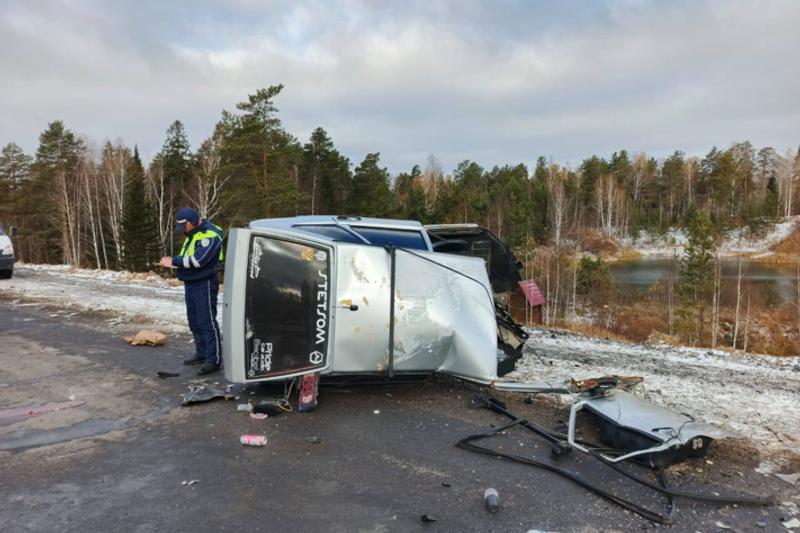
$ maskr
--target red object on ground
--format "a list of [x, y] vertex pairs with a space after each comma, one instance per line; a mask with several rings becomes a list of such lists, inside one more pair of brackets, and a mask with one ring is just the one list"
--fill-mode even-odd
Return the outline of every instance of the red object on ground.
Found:
[[43, 405], [28, 407], [13, 408], [0, 410], [0, 420], [10, 419], [28, 416], [37, 416], [46, 413], [76, 407], [84, 404], [84, 401], [69, 401], [65, 402], [51, 402]]
[[262, 446], [266, 446], [267, 440], [266, 436], [262, 435], [241, 435], [240, 439], [241, 445], [264, 447]]
[[529, 305], [534, 306], [544, 305], [545, 300], [538, 286], [533, 279], [529, 279], [518, 282], [519, 286], [523, 293]]

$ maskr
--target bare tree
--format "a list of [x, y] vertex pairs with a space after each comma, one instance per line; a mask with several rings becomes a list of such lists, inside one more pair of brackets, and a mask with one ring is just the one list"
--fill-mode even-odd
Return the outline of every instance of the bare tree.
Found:
[[748, 284], [747, 293], [747, 304], [744, 329], [743, 351], [747, 353], [748, 345], [748, 339], [750, 320], [750, 306], [751, 302], [750, 295], [750, 288]]
[[159, 239], [159, 246], [161, 255], [172, 254], [171, 245], [173, 241], [172, 236], [172, 222], [175, 213], [174, 200], [174, 189], [167, 182], [164, 171], [163, 160], [158, 157], [150, 166], [146, 176], [148, 189], [151, 197], [153, 198], [156, 212], [156, 222]]
[[[719, 254], [715, 254], [714, 277], [714, 281], [712, 297], [712, 313], [711, 336], [712, 350], [716, 349], [718, 333], [719, 333], [719, 316], [721, 284], [721, 259]], [[698, 327], [702, 327], [701, 323]]]
[[632, 197], [634, 206], [638, 206], [639, 201], [642, 191], [645, 187], [653, 178], [653, 171], [651, 162], [644, 152], [639, 152], [635, 157], [632, 165], [631, 184]]
[[783, 156], [778, 156], [775, 167], [775, 174], [778, 181], [779, 189], [779, 194], [784, 217], [788, 218], [792, 214], [793, 208], [793, 201], [795, 194], [795, 180], [799, 177], [794, 169], [795, 163], [795, 154], [790, 150]]
[[742, 295], [741, 293], [742, 273], [742, 266], [743, 262], [740, 256], [738, 262], [737, 284], [734, 331], [733, 340], [733, 348], [736, 349], [738, 337], [740, 316], [740, 311]]
[[568, 208], [566, 194], [564, 185], [565, 175], [565, 171], [555, 164], [551, 164], [548, 169], [547, 184], [549, 192], [549, 200], [548, 205], [554, 242], [557, 249], [560, 245], [564, 218]]
[[95, 167], [86, 153], [82, 157], [83, 161], [79, 164], [79, 174], [80, 210], [83, 215], [88, 218], [87, 222], [89, 227], [87, 238], [91, 246], [93, 252], [95, 264], [98, 270], [102, 268], [101, 255], [100, 234], [103, 228], [98, 228], [98, 223], [101, 217], [97, 211], [94, 195], [96, 189], [92, 184], [97, 180]]
[[120, 233], [122, 216], [124, 205], [124, 193], [126, 169], [132, 157], [130, 150], [119, 141], [113, 145], [109, 142], [104, 146], [100, 171], [100, 177], [111, 234], [116, 253], [116, 266], [119, 267], [119, 262], [122, 258], [121, 239]]
[[223, 207], [221, 200], [221, 192], [231, 176], [223, 176], [220, 171], [222, 140], [221, 136], [215, 136], [204, 142], [197, 154], [197, 159], [195, 167], [195, 175], [194, 186], [190, 193], [192, 202], [196, 206], [202, 218], [213, 219], [220, 213]]

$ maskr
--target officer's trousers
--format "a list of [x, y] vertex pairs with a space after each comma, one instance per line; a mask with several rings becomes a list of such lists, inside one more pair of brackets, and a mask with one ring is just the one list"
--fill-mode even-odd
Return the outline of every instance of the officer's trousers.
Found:
[[185, 281], [185, 298], [189, 327], [194, 337], [196, 356], [203, 358], [207, 362], [216, 365], [220, 364], [222, 356], [221, 347], [221, 334], [217, 319], [217, 301], [219, 289], [219, 282], [216, 275], [202, 280]]

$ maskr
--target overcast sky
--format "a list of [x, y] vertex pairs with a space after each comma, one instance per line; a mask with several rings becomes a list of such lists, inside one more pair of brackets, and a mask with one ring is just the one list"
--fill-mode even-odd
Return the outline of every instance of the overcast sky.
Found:
[[160, 149], [167, 126], [177, 118], [185, 123], [193, 148], [209, 135], [223, 108], [231, 110], [256, 89], [283, 82], [285, 89], [276, 101], [285, 127], [304, 142], [317, 125], [326, 128], [339, 149], [357, 165], [367, 152], [379, 151], [390, 170], [397, 173], [435, 154], [448, 172], [461, 160], [472, 159], [485, 166], [522, 162], [531, 165], [540, 154], [573, 165], [590, 154], [607, 155], [618, 149], [641, 150], [660, 157], [678, 149], [694, 155], [743, 139], [782, 150], [800, 145], [800, 0], [779, 0], [762, 2], [534, 1], [271, 2], [266, 0], [196, 1], [0, 1], [0, 145], [14, 140], [31, 153], [48, 122], [58, 119], [96, 143], [117, 138], [139, 146], [146, 159]]

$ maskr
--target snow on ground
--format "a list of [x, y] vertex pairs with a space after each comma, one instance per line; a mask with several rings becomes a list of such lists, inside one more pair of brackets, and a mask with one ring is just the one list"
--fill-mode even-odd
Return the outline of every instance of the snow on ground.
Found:
[[[748, 235], [745, 229], [734, 230], [728, 233], [719, 245], [718, 251], [723, 255], [731, 255], [754, 254], [768, 255], [771, 248], [776, 245], [790, 235], [800, 222], [800, 215], [791, 217], [786, 221], [775, 225], [766, 235], [759, 237]], [[645, 232], [637, 240], [627, 237], [620, 240], [620, 244], [625, 248], [629, 248], [634, 250], [644, 257], [670, 257], [682, 255], [688, 241], [688, 237], [685, 230], [673, 228], [664, 236], [651, 235]]]
[[21, 298], [27, 301], [47, 303], [84, 311], [106, 312], [126, 318], [151, 321], [157, 329], [171, 333], [188, 333], [182, 285], [175, 286], [169, 281], [152, 274], [135, 274], [102, 270], [75, 269], [66, 265], [38, 265], [17, 263], [13, 277], [0, 283], [3, 295]]
[[685, 230], [673, 228], [669, 230], [666, 236], [651, 235], [645, 231], [634, 241], [631, 237], [627, 237], [620, 239], [620, 243], [623, 248], [628, 248], [634, 250], [644, 257], [672, 257], [681, 255], [688, 240]]
[[[587, 337], [555, 330], [532, 330], [525, 355], [508, 379], [519, 381], [546, 382], [559, 385], [570, 378], [583, 379], [605, 375], [630, 375], [643, 377], [645, 390], [650, 399], [665, 406], [754, 439], [770, 451], [779, 452], [796, 449], [800, 444], [800, 357], [786, 357], [733, 355], [719, 351], [626, 343]], [[78, 270], [63, 266], [17, 264], [13, 279], [0, 281], [3, 296], [19, 299], [17, 303], [38, 302], [79, 310], [107, 312], [121, 318], [151, 321], [156, 329], [169, 333], [187, 333], [182, 287], [158, 277], [97, 270]]]
[[726, 429], [737, 435], [752, 438], [770, 452], [796, 452], [800, 441], [800, 358], [759, 355], [738, 355], [704, 349], [680, 348], [666, 345], [656, 346], [611, 341], [554, 330], [532, 330], [525, 355], [517, 364], [517, 370], [506, 378], [517, 381], [544, 382], [559, 386], [571, 378], [578, 380], [607, 375], [642, 376], [647, 397], [656, 403]]

